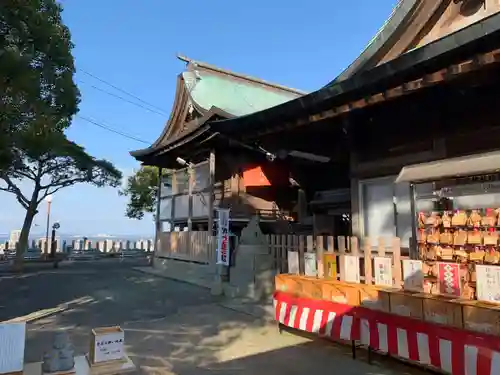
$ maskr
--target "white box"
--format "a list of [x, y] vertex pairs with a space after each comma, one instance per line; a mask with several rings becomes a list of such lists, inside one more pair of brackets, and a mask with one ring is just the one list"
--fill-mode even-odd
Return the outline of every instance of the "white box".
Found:
[[90, 347], [89, 358], [92, 364], [122, 359], [125, 357], [124, 344], [124, 332], [119, 326], [113, 327], [96, 328], [92, 330], [92, 339]]

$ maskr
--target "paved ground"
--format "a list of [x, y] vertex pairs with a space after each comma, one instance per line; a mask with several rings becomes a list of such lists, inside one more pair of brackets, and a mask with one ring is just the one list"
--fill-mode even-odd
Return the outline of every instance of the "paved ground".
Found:
[[286, 333], [280, 335], [275, 326], [264, 320], [223, 307], [218, 299], [211, 297], [205, 289], [134, 271], [135, 262], [109, 262], [76, 264], [53, 272], [36, 272], [23, 276], [0, 276], [0, 320], [4, 320], [61, 304], [73, 301], [67, 311], [29, 324], [26, 357], [26, 361], [35, 361], [40, 359], [55, 330], [66, 329], [70, 332], [77, 354], [84, 354], [88, 348], [90, 328], [97, 326], [120, 325], [126, 330], [126, 342], [128, 354], [140, 368], [141, 373], [154, 374], [203, 375], [215, 374], [270, 375], [284, 374], [288, 375], [331, 372], [348, 375], [422, 374], [389, 360], [371, 367], [364, 359], [353, 361], [347, 348], [336, 346]]

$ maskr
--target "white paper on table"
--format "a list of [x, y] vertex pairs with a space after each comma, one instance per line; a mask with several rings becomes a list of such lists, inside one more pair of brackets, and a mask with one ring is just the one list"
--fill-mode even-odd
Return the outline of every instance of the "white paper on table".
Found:
[[344, 268], [343, 273], [344, 271], [344, 280], [347, 282], [360, 283], [360, 260], [359, 256], [345, 255]]
[[24, 363], [24, 357], [26, 334], [26, 322], [17, 322], [15, 323], [0, 323], [0, 373], [6, 373], [23, 371]]
[[403, 262], [404, 289], [407, 290], [421, 292], [419, 291], [423, 291], [423, 287], [424, 275], [422, 270], [423, 266], [422, 261], [418, 260], [414, 260], [404, 259]]
[[304, 254], [305, 271], [305, 275], [308, 276], [316, 277], [318, 275], [317, 268], [317, 260], [316, 255], [317, 254], [308, 252]]
[[492, 302], [496, 303], [500, 302], [500, 266], [480, 265], [476, 265], [476, 285], [477, 299], [483, 301]]
[[288, 273], [291, 274], [297, 274], [297, 276], [300, 272], [299, 267], [299, 259], [298, 252], [296, 251], [288, 251]]
[[94, 355], [94, 359], [96, 363], [108, 361], [121, 359], [125, 356], [124, 345], [124, 334], [123, 330], [118, 332], [112, 332], [96, 336], [95, 338]]
[[392, 259], [388, 257], [374, 257], [375, 281], [375, 285], [393, 287], [392, 266]]

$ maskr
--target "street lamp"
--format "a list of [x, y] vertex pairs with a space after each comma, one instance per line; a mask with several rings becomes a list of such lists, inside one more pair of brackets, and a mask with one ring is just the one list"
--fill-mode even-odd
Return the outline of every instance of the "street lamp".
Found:
[[48, 195], [45, 199], [45, 200], [47, 203], [47, 215], [46, 230], [46, 234], [45, 253], [46, 255], [48, 252], [49, 237], [50, 223], [50, 217], [51, 205], [53, 198], [53, 196], [52, 195]]

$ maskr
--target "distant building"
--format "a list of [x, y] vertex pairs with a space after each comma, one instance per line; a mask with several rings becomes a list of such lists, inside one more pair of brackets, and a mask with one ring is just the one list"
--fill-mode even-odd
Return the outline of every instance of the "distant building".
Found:
[[17, 244], [19, 241], [21, 233], [21, 230], [14, 230], [10, 232], [10, 234], [8, 244], [9, 249], [15, 249]]
[[[47, 246], [46, 245], [47, 242], [45, 237], [43, 237], [36, 240], [36, 244], [38, 248], [42, 250], [43, 253], [49, 253], [51, 249], [50, 250], [50, 246], [51, 245]], [[62, 250], [62, 245], [60, 237], [55, 237], [55, 246], [56, 252], [61, 252]], [[49, 244], [51, 240], [49, 237]]]

